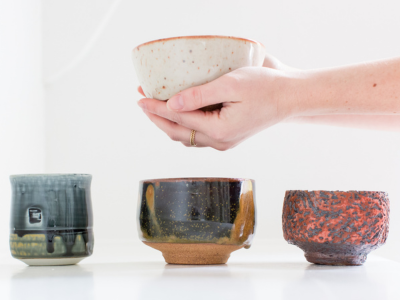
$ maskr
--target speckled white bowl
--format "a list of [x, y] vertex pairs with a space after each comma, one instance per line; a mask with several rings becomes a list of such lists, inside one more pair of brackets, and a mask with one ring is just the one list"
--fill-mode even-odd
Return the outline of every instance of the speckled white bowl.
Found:
[[132, 52], [133, 63], [141, 86], [146, 96], [146, 97], [161, 100], [167, 100], [181, 91], [190, 87], [204, 84], [238, 68], [252, 66], [262, 66], [265, 54], [265, 48], [261, 43], [247, 39], [225, 36], [186, 36], [157, 40], [145, 43], [134, 48]]

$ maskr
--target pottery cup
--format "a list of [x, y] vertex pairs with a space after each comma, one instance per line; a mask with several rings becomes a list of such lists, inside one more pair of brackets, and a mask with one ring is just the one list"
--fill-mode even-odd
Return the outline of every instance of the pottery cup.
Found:
[[167, 263], [176, 264], [222, 264], [227, 262], [231, 252], [244, 248], [250, 247], [254, 234], [256, 218], [254, 191], [254, 181], [247, 179], [219, 178], [178, 178], [174, 179], [162, 179], [144, 180], [140, 182], [138, 217], [138, 226], [140, 239], [147, 245], [161, 251]]
[[92, 176], [85, 174], [39, 174], [37, 175], [14, 175], [10, 176], [12, 190], [10, 246], [11, 253], [13, 257], [20, 260], [29, 265], [64, 265], [75, 264], [92, 254], [94, 241], [92, 226], [93, 222], [91, 202], [90, 187]]
[[371, 191], [307, 191], [294, 190], [286, 192], [283, 208], [283, 228], [284, 238], [291, 244], [298, 245], [305, 253], [306, 258], [310, 263], [333, 265], [362, 265], [366, 260], [367, 254], [384, 244], [388, 235], [389, 223], [389, 199], [387, 193]]
[[187, 88], [204, 84], [217, 78], [229, 72], [242, 67], [258, 66], [262, 66], [265, 55], [265, 48], [261, 43], [247, 39], [225, 36], [184, 36], [182, 37], [169, 38], [148, 42], [138, 46], [132, 50], [132, 58], [138, 79], [146, 97], [161, 100], [167, 100], [174, 95]]

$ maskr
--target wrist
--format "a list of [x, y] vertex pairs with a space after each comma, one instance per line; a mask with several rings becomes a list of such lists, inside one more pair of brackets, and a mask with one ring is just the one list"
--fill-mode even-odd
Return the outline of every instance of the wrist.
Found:
[[312, 79], [308, 71], [294, 70], [296, 71], [289, 71], [285, 72], [282, 78], [283, 83], [278, 90], [286, 92], [281, 94], [280, 101], [279, 110], [282, 116], [282, 120], [285, 120], [306, 115], [311, 108], [310, 95], [310, 91], [309, 86], [311, 86], [311, 81]]
[[341, 85], [336, 82], [334, 78], [317, 70], [306, 70], [308, 71], [296, 72], [293, 76], [293, 96], [292, 105], [293, 107], [291, 117], [299, 118], [324, 114], [333, 114], [338, 113], [337, 106], [342, 106], [337, 99], [344, 99], [337, 96], [341, 93]]

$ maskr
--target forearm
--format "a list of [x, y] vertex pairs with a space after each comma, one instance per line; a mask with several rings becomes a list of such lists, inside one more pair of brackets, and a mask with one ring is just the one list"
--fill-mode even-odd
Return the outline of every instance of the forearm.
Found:
[[297, 86], [294, 90], [294, 93], [291, 105], [291, 116], [298, 117], [325, 115], [347, 115], [351, 114], [364, 115], [400, 115], [400, 58], [393, 59], [375, 62], [329, 69], [305, 71], [300, 73], [296, 81]]
[[314, 124], [335, 126], [357, 128], [362, 129], [379, 130], [400, 132], [400, 115], [360, 115], [351, 114], [347, 115], [321, 115], [313, 116], [295, 117], [287, 119], [286, 122], [291, 123], [295, 123]]

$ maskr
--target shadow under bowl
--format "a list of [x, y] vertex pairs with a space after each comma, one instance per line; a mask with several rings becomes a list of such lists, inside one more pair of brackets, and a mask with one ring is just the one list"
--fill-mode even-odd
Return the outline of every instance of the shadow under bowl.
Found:
[[388, 234], [390, 205], [387, 193], [371, 191], [308, 191], [295, 190], [286, 192], [282, 217], [284, 238], [291, 244], [296, 245], [304, 251], [306, 259], [312, 263], [330, 265], [360, 265], [365, 262], [368, 254], [385, 243]]

